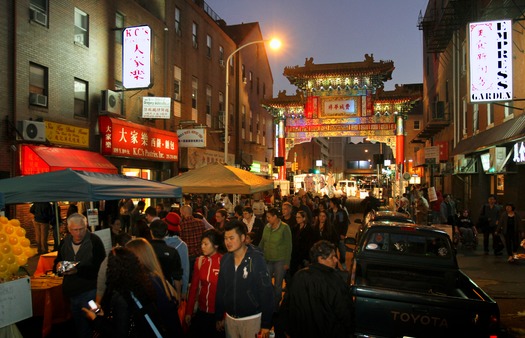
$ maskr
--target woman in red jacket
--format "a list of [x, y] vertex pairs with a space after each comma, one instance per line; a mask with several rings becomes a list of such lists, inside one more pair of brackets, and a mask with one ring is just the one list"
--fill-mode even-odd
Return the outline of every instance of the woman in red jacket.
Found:
[[[201, 241], [201, 247], [203, 255], [196, 259], [193, 272], [186, 309], [186, 313], [185, 320], [189, 327], [188, 337], [224, 337], [224, 332], [216, 331], [215, 318], [215, 305], [216, 291], [221, 258], [224, 251], [223, 239], [221, 233], [216, 229], [211, 229], [203, 233]], [[197, 313], [193, 314], [196, 302], [198, 302], [198, 308]]]

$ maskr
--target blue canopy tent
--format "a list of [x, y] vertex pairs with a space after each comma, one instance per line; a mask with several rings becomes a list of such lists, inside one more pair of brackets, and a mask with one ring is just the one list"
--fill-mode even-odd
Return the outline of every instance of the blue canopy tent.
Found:
[[89, 201], [112, 200], [126, 198], [182, 198], [182, 188], [173, 185], [122, 175], [80, 171], [66, 169], [40, 174], [16, 177], [0, 180], [0, 193], [4, 195], [5, 204], [12, 204], [34, 202], [70, 201]]
[[[45, 173], [9, 178], [0, 180], [0, 196], [3, 196], [5, 204], [13, 204], [39, 202], [78, 201], [88, 201], [93, 202], [103, 200], [115, 200], [125, 198], [182, 198], [182, 188], [154, 181], [114, 174], [108, 174], [96, 172], [79, 171], [68, 169]], [[57, 220], [56, 224], [57, 228], [59, 223], [58, 208], [55, 207]]]

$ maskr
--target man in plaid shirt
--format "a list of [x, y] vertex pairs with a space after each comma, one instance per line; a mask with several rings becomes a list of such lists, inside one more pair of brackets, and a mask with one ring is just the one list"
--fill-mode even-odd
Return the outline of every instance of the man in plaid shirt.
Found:
[[181, 226], [181, 233], [180, 238], [187, 244], [188, 250], [189, 259], [190, 267], [190, 281], [191, 279], [191, 275], [196, 258], [202, 254], [201, 249], [201, 238], [204, 231], [204, 223], [199, 219], [193, 217], [193, 212], [192, 207], [188, 205], [183, 205], [180, 210], [181, 216], [180, 228]]

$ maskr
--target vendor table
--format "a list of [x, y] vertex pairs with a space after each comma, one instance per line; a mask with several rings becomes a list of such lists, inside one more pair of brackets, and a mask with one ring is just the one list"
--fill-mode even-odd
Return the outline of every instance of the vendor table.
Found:
[[31, 278], [32, 307], [33, 311], [33, 316], [43, 316], [42, 337], [44, 337], [50, 334], [53, 324], [64, 322], [71, 318], [71, 315], [69, 302], [64, 296], [62, 292], [62, 277], [49, 276], [47, 277], [35, 277]]
[[57, 256], [57, 251], [54, 251], [40, 256], [39, 259], [34, 275], [36, 277], [40, 277], [53, 270], [54, 262]]

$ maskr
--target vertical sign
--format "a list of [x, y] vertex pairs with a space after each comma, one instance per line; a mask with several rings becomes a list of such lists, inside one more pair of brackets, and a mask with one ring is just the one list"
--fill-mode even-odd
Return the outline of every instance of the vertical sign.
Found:
[[502, 20], [500, 21], [494, 21], [471, 23], [469, 25], [469, 59], [470, 81], [469, 85], [470, 93], [470, 101], [473, 103], [482, 102], [505, 101], [512, 100], [513, 95], [512, 74], [512, 20]]
[[153, 85], [151, 67], [151, 58], [152, 36], [151, 28], [148, 26], [138, 26], [134, 27], [128, 27], [123, 30], [123, 72], [122, 76], [123, 82], [123, 86], [127, 89], [149, 88]]

